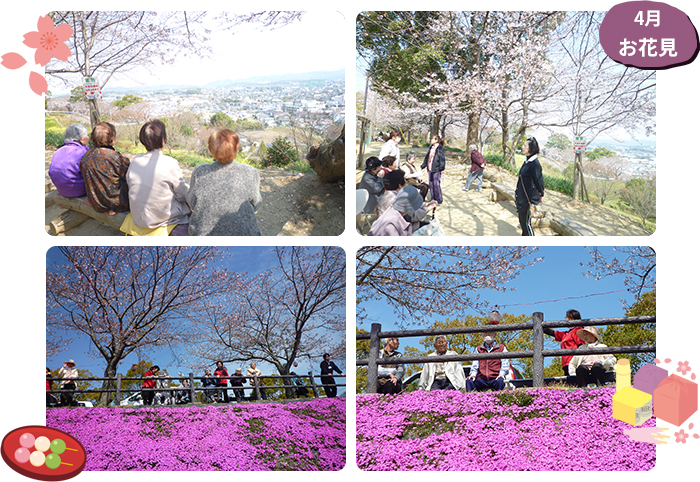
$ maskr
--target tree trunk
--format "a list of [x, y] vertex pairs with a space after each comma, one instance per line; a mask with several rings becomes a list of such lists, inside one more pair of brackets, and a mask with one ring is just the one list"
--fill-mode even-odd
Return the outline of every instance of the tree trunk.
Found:
[[[116, 369], [119, 359], [115, 359], [109, 360], [109, 361], [104, 373], [104, 378], [111, 377], [116, 377]], [[98, 406], [103, 407], [109, 406], [114, 395], [113, 393], [103, 392], [99, 394], [99, 399]], [[102, 386], [102, 390], [110, 389], [114, 389], [116, 385], [113, 380], [104, 380]]]
[[577, 152], [574, 159], [574, 168], [573, 191], [573, 199], [578, 199], [580, 191], [580, 182], [582, 173], [581, 170], [583, 153]]
[[343, 180], [345, 176], [345, 127], [344, 124], [341, 133], [338, 137], [328, 145], [312, 146], [306, 157], [310, 166], [318, 175], [321, 181], [329, 183]]
[[470, 145], [479, 145], [479, 121], [481, 116], [480, 113], [470, 113], [468, 117], [468, 126], [466, 144], [467, 149], [464, 152], [468, 151]]
[[432, 136], [439, 135], [440, 129], [440, 124], [442, 117], [443, 116], [439, 114], [435, 114], [431, 127], [430, 135], [432, 139]]

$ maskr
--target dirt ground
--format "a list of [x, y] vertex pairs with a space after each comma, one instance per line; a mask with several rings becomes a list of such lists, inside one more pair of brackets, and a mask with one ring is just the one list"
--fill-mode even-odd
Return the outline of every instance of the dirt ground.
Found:
[[[337, 183], [328, 184], [320, 182], [316, 173], [304, 174], [292, 173], [278, 169], [260, 170], [262, 203], [257, 213], [258, 224], [263, 236], [334, 236], [342, 234], [345, 228], [344, 187]], [[121, 232], [95, 220], [89, 219], [64, 234], [70, 236], [124, 236]], [[48, 232], [48, 224], [64, 210], [54, 205], [45, 208], [45, 224]], [[45, 181], [49, 183], [48, 169], [54, 150], [46, 149], [45, 154]], [[193, 168], [181, 164], [185, 180], [189, 181]]]
[[[447, 166], [441, 182], [444, 202], [436, 211], [436, 215], [447, 236], [520, 236], [521, 232], [515, 206], [512, 201], [493, 202], [489, 200], [491, 190], [486, 187], [480, 192], [476, 192], [476, 180], [469, 192], [462, 191], [471, 165], [461, 163], [458, 157], [447, 155]], [[599, 236], [645, 236], [651, 234], [641, 224], [630, 217], [604, 206], [574, 201], [570, 196], [547, 190], [541, 206], [542, 210], [555, 216], [566, 218], [579, 224]], [[487, 164], [484, 175], [498, 178], [514, 190], [518, 178], [502, 168]], [[400, 151], [403, 158], [409, 150], [416, 151], [418, 158], [417, 163], [419, 167], [427, 151], [425, 148], [409, 148], [400, 144]], [[374, 142], [366, 149], [365, 158], [379, 153], [382, 144]], [[539, 229], [535, 228], [535, 235], [540, 236], [549, 236], [558, 234], [548, 228]], [[358, 183], [363, 171], [357, 170], [355, 175]]]

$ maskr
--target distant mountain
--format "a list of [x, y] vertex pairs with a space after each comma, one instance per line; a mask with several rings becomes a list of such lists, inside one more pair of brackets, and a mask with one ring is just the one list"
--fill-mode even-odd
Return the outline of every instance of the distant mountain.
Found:
[[144, 92], [175, 90], [181, 90], [201, 88], [221, 88], [244, 85], [259, 84], [265, 84], [289, 82], [317, 81], [332, 80], [345, 80], [345, 70], [337, 70], [335, 71], [323, 71], [289, 74], [283, 74], [264, 76], [256, 76], [243, 79], [230, 79], [213, 81], [203, 85], [181, 84], [165, 84], [148, 86], [128, 87], [118, 87], [112, 88], [108, 86], [105, 88], [104, 93], [115, 93], [139, 91]]

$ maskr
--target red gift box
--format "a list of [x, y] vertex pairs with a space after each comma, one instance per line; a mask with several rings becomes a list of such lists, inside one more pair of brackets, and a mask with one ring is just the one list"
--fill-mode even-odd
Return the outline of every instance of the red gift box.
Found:
[[680, 427], [691, 415], [697, 411], [698, 405], [698, 384], [691, 381], [673, 374], [660, 382], [655, 390], [653, 395], [654, 401], [654, 414], [656, 418], [667, 422]]

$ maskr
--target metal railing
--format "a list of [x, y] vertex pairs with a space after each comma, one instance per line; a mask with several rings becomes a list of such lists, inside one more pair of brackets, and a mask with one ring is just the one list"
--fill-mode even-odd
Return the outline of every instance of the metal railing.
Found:
[[544, 358], [554, 356], [588, 354], [600, 354], [655, 353], [656, 344], [597, 348], [559, 349], [544, 349], [544, 328], [571, 328], [577, 326], [583, 326], [656, 323], [656, 316], [648, 316], [552, 321], [544, 321], [544, 314], [536, 311], [532, 316], [532, 323], [521, 323], [428, 329], [393, 331], [381, 331], [381, 324], [372, 324], [370, 333], [357, 333], [356, 340], [370, 340], [369, 358], [363, 359], [356, 359], [356, 366], [368, 366], [366, 393], [376, 393], [378, 364], [387, 365], [436, 362], [434, 356], [387, 358], [379, 358], [381, 338], [404, 338], [408, 337], [479, 333], [491, 331], [510, 331], [533, 330], [533, 350], [461, 355], [441, 355], [441, 361], [471, 361], [475, 360], [529, 358], [533, 358], [533, 387], [542, 387], [544, 383]]

